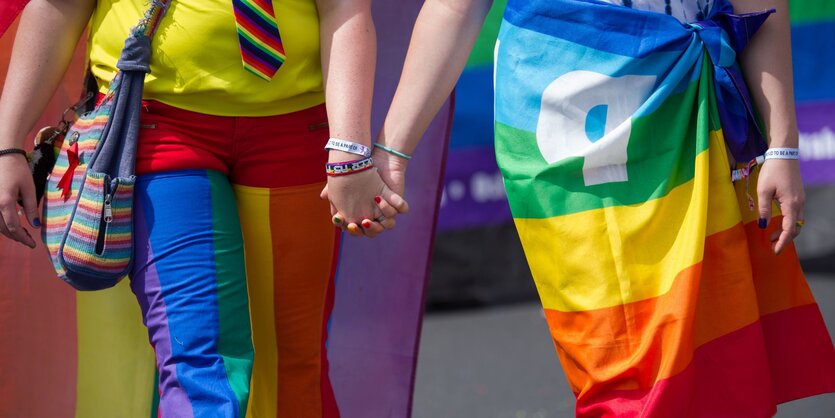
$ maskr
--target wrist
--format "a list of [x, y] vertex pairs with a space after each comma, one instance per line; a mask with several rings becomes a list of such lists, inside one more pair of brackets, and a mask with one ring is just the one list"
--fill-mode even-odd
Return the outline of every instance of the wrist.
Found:
[[780, 135], [778, 136], [770, 136], [768, 144], [769, 148], [799, 148], [799, 135]]
[[375, 164], [379, 169], [391, 172], [392, 171], [405, 172], [410, 161], [396, 156], [376, 147], [372, 153], [372, 158], [374, 158]]
[[328, 163], [344, 162], [351, 161], [355, 161], [364, 159], [364, 157], [356, 154], [343, 151], [335, 150], [328, 150]]
[[26, 151], [20, 148], [6, 148], [0, 147], [0, 160], [13, 159], [18, 158], [22, 158], [22, 161], [28, 163], [29, 159], [28, 155], [27, 155]]
[[374, 167], [373, 158], [369, 157], [358, 160], [337, 162], [333, 163], [328, 163], [325, 165], [325, 169], [327, 176], [334, 177], [350, 175], [373, 169]]
[[[24, 148], [25, 136], [21, 135], [16, 135], [6, 134], [0, 133], [0, 149], [20, 148]], [[13, 138], [22, 138], [20, 139], [11, 139]]]
[[776, 159], [791, 160], [799, 160], [800, 156], [799, 149], [795, 147], [770, 147], [764, 154], [762, 158], [767, 161], [768, 160]]

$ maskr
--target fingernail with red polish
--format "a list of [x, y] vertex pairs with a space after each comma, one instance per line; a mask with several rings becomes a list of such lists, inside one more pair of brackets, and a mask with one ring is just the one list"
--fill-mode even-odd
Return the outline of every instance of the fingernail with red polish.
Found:
[[372, 222], [366, 219], [362, 221], [362, 226], [365, 228], [370, 228], [372, 224], [370, 223]]
[[758, 223], [758, 227], [761, 229], [765, 229], [767, 226], [767, 219], [765, 218], [759, 218]]
[[381, 195], [380, 197], [379, 195], [374, 197], [375, 202], [379, 204], [382, 200]]

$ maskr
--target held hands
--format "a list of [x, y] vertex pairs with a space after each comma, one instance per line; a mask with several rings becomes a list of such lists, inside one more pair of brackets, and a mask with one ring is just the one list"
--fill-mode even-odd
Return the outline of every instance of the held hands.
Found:
[[[408, 203], [401, 197], [404, 187], [405, 164], [400, 171], [395, 170], [386, 155], [375, 151], [373, 158], [375, 167], [359, 172], [346, 175], [329, 176], [327, 186], [322, 190], [321, 198], [330, 200], [333, 223], [353, 236], [366, 236], [372, 238], [389, 229], [393, 229], [396, 225], [395, 217], [399, 214], [405, 214], [409, 211]], [[333, 154], [342, 154], [338, 151], [329, 151]]]
[[775, 254], [781, 253], [794, 238], [798, 236], [803, 225], [803, 210], [805, 203], [805, 194], [800, 176], [799, 161], [795, 159], [768, 159], [763, 164], [759, 173], [757, 189], [759, 212], [759, 227], [764, 230], [771, 218], [772, 201], [777, 201], [783, 216], [782, 222], [779, 229], [771, 235], [772, 248]]
[[22, 201], [24, 211], [30, 225], [35, 228], [39, 228], [38, 210], [35, 195], [35, 187], [27, 161], [22, 155], [12, 154], [0, 156], [0, 234], [19, 242], [31, 248], [35, 248], [36, 244], [29, 231], [21, 224], [17, 201]]

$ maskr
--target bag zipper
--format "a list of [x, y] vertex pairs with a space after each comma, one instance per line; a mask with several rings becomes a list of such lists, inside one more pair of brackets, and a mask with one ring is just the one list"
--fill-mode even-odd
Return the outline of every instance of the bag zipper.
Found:
[[104, 205], [103, 207], [96, 244], [95, 251], [97, 255], [102, 255], [104, 248], [104, 242], [108, 224], [111, 223], [113, 218], [112, 213], [112, 199], [117, 185], [113, 185], [113, 189], [111, 192], [109, 181], [104, 183], [105, 191]]

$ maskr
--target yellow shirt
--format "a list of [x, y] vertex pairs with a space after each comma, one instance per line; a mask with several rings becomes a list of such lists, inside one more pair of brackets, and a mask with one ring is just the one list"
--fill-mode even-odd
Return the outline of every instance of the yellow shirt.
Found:
[[[195, 112], [226, 116], [263, 116], [283, 114], [305, 109], [324, 102], [320, 56], [318, 15], [314, 0], [279, 0], [274, 2], [278, 24], [286, 54], [286, 60], [270, 83], [243, 69], [231, 0], [173, 0], [152, 42], [151, 73], [146, 76], [144, 97]], [[91, 35], [88, 42], [91, 69], [104, 92], [117, 71], [116, 65], [130, 28], [136, 25], [145, 12], [148, 2], [144, 0], [99, 0], [91, 21]]]

